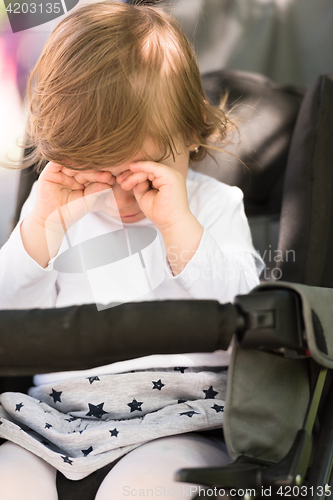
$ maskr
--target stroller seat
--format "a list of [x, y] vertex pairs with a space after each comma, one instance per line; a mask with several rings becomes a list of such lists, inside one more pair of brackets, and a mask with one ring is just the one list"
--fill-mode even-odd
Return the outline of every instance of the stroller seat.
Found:
[[[228, 449], [235, 461], [229, 467], [198, 471], [180, 471], [177, 479], [193, 482], [195, 476], [198, 483], [229, 489], [242, 488], [244, 495], [278, 498], [282, 496], [313, 498], [329, 498], [332, 494], [333, 481], [332, 474], [333, 455], [332, 412], [333, 397], [332, 378], [332, 311], [333, 290], [331, 253], [333, 212], [332, 196], [333, 180], [332, 158], [333, 150], [330, 136], [333, 130], [333, 121], [328, 111], [332, 106], [333, 76], [322, 76], [317, 79], [305, 95], [299, 111], [289, 151], [285, 175], [276, 266], [283, 281], [273, 280], [254, 289], [249, 295], [236, 297], [236, 303], [247, 315], [247, 331], [242, 333], [230, 368], [224, 426]], [[289, 295], [289, 299], [281, 297], [283, 292]]]
[[[320, 464], [315, 463], [320, 454], [318, 448], [327, 439], [331, 451], [333, 447], [332, 425], [325, 418], [325, 404], [333, 400], [329, 397], [331, 373], [320, 368], [331, 369], [332, 342], [327, 341], [327, 321], [319, 304], [329, 307], [333, 285], [333, 271], [330, 256], [332, 241], [331, 222], [333, 215], [333, 170], [330, 166], [333, 155], [328, 133], [333, 131], [333, 122], [328, 112], [333, 98], [333, 77], [321, 77], [305, 95], [298, 89], [278, 86], [263, 76], [225, 70], [202, 76], [207, 96], [215, 104], [222, 90], [229, 90], [228, 102], [244, 120], [239, 124], [241, 142], [230, 150], [244, 162], [236, 165], [231, 159], [222, 170], [213, 162], [194, 168], [225, 182], [243, 188], [245, 208], [253, 231], [254, 245], [265, 258], [269, 271], [263, 279], [278, 278], [287, 283], [266, 282], [246, 296], [237, 297], [235, 304], [222, 305], [215, 301], [173, 301], [126, 304], [98, 313], [94, 305], [46, 310], [0, 311], [1, 358], [0, 371], [3, 376], [16, 376], [12, 379], [2, 378], [1, 392], [12, 390], [23, 391], [32, 381], [16, 377], [48, 372], [86, 368], [155, 353], [201, 352], [227, 348], [236, 331], [240, 345], [235, 349], [225, 411], [225, 432], [229, 451], [237, 463], [234, 469], [207, 471], [181, 471], [178, 475], [179, 480], [230, 488], [252, 488], [255, 477], [255, 494], [260, 497], [260, 485], [269, 488], [273, 484], [285, 455], [292, 452], [293, 443], [297, 453], [288, 457], [288, 474], [297, 474], [289, 481], [308, 481], [307, 486], [329, 483], [332, 464], [332, 452], [327, 452]], [[73, 498], [92, 499], [105, 470], [73, 484], [58, 475], [59, 498], [69, 500]], [[35, 178], [31, 169], [22, 172], [16, 218]], [[276, 389], [273, 403], [269, 403], [269, 383], [264, 387], [261, 399], [253, 394], [261, 379], [268, 378], [268, 367], [272, 368], [270, 376], [276, 375]], [[269, 404], [283, 409], [264, 430], [255, 419]], [[158, 342], [153, 334], [158, 321], [169, 335], [160, 334]], [[314, 431], [317, 447], [310, 445], [310, 426]], [[47, 337], [40, 338], [44, 324], [48, 325]], [[289, 250], [294, 250], [296, 256], [293, 261], [287, 259]], [[292, 286], [288, 289], [288, 282], [306, 285], [303, 289]], [[122, 344], [115, 349], [118, 336], [122, 335]], [[305, 433], [297, 434], [305, 421]], [[312, 332], [305, 340], [303, 331]], [[252, 381], [245, 374], [250, 371], [253, 375]], [[301, 469], [295, 457], [301, 457]], [[250, 431], [246, 440], [244, 433], [246, 429]], [[90, 330], [96, 334], [92, 342]], [[270, 431], [279, 427], [278, 431], [270, 435]], [[79, 342], [80, 352], [74, 348]], [[271, 255], [282, 258], [272, 260]], [[264, 477], [262, 485], [258, 476]], [[280, 221], [279, 242], [277, 236]], [[61, 352], [56, 346], [62, 344]]]

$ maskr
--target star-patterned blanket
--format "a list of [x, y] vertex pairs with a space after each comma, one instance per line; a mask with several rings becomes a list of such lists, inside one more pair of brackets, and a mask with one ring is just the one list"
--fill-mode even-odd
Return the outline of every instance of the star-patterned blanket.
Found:
[[168, 369], [147, 370], [83, 378], [77, 378], [31, 388], [28, 395], [19, 393], [7, 392], [0, 395], [0, 436], [20, 445], [45, 460], [70, 479], [76, 480], [84, 478], [96, 470], [110, 463], [146, 442], [160, 437], [222, 427], [223, 414], [227, 380], [227, 370], [223, 368], [196, 368], [176, 367]]

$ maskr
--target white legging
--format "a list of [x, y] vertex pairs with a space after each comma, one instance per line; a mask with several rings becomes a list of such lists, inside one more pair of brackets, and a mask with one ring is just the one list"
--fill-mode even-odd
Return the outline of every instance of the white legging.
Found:
[[[105, 477], [96, 495], [95, 500], [124, 500], [136, 497], [161, 498], [194, 498], [199, 491], [199, 485], [191, 485], [174, 481], [174, 472], [181, 468], [226, 465], [231, 459], [222, 440], [202, 436], [198, 434], [191, 433], [178, 436], [160, 438], [145, 444], [135, 449], [122, 458]], [[26, 450], [10, 442], [6, 442], [0, 448], [0, 484], [1, 500], [58, 500], [56, 485], [56, 470], [44, 461]]]

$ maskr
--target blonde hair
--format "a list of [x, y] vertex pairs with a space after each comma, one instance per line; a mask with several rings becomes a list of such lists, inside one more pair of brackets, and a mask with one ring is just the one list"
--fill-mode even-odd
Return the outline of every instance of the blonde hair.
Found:
[[179, 137], [189, 144], [194, 143], [202, 146], [197, 154], [190, 155], [195, 160], [201, 160], [210, 148], [214, 149], [212, 140], [221, 141], [225, 138], [230, 122], [222, 110], [209, 104], [205, 97], [195, 56], [190, 44], [177, 22], [163, 11], [150, 6], [130, 5], [118, 2], [102, 2], [84, 6], [75, 10], [59, 23], [48, 40], [37, 63], [30, 76], [28, 86], [28, 97], [30, 113], [28, 126], [29, 142], [28, 147], [35, 146], [23, 163], [25, 167], [38, 162], [39, 167], [46, 159], [77, 169], [98, 168], [120, 164], [134, 157], [142, 148], [145, 139], [151, 138], [161, 149], [161, 160], [171, 154], [177, 154], [174, 138]]

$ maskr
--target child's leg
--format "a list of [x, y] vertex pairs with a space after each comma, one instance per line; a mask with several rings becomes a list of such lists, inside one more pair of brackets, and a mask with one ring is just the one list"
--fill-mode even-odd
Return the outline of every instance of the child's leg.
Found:
[[58, 498], [56, 487], [56, 470], [40, 458], [30, 452], [11, 442], [5, 442], [0, 448], [0, 494], [1, 500], [57, 500]]
[[137, 448], [121, 459], [108, 474], [102, 483], [94, 500], [123, 500], [137, 496], [155, 498], [161, 497], [172, 498], [194, 498], [199, 492], [199, 486], [176, 482], [173, 478], [176, 471], [181, 468], [190, 467], [204, 467], [224, 465], [232, 461], [226, 450], [225, 446], [217, 440], [204, 437], [193, 433], [179, 436], [166, 437], [152, 441]]

